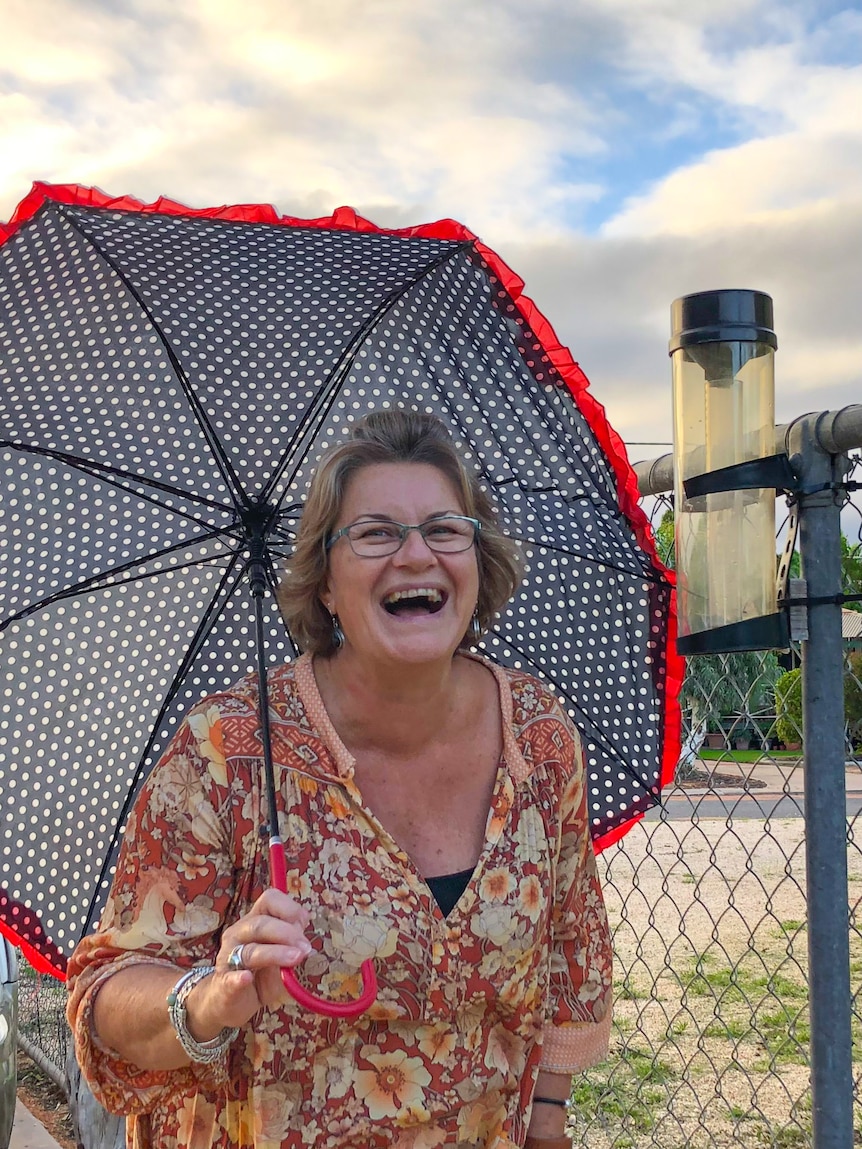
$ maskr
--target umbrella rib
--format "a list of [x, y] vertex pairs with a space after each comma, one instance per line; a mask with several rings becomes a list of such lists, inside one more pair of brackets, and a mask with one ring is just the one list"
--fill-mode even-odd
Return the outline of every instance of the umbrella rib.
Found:
[[650, 573], [645, 573], [638, 571], [633, 571], [610, 561], [606, 558], [599, 558], [550, 543], [529, 538], [519, 534], [508, 534], [509, 538], [531, 547], [540, 548], [571, 557], [585, 562], [589, 562], [637, 580], [660, 585], [670, 586], [668, 580], [653, 565]]
[[489, 482], [495, 489], [506, 486], [517, 485], [522, 492], [527, 495], [548, 493], [557, 495], [561, 501], [570, 506], [576, 503], [587, 503], [600, 507], [606, 511], [610, 517], [619, 521], [627, 522], [624, 512], [617, 506], [611, 505], [601, 498], [588, 494], [567, 495], [562, 492], [557, 484], [546, 486], [527, 486], [519, 476], [515, 475], [507, 479], [494, 479], [487, 474]]
[[131, 582], [141, 581], [169, 573], [224, 560], [225, 555], [215, 555], [198, 559], [179, 565], [118, 579], [112, 576], [123, 574], [145, 564], [168, 556], [175, 552], [226, 534], [222, 529], [216, 529], [191, 541], [187, 540], [155, 553], [145, 558], [138, 558], [93, 576], [68, 588], [42, 599], [0, 622], [0, 634], [11, 624], [66, 599], [76, 597], [93, 589], [101, 590]]
[[144, 476], [139, 476], [127, 471], [61, 451], [10, 440], [0, 440], [0, 448], [6, 447], [25, 453], [43, 456], [63, 463], [147, 501], [163, 509], [168, 509], [181, 516], [205, 526], [210, 524], [176, 508], [170, 507], [151, 496], [140, 492], [116, 480], [120, 478], [151, 487], [185, 500], [228, 513], [234, 513], [234, 508], [225, 504]]
[[343, 380], [353, 363], [357, 350], [386, 313], [421, 280], [465, 249], [473, 246], [473, 241], [466, 241], [438, 256], [421, 270], [411, 281], [389, 293], [361, 325], [342, 353], [317, 397], [299, 423], [292, 443], [286, 448], [265, 489], [264, 499], [268, 500], [286, 470], [292, 453], [296, 452], [301, 455], [291, 475], [291, 482], [307, 454], [307, 447], [303, 452], [302, 443], [314, 437], [311, 431], [312, 423], [319, 424], [331, 408]]
[[[661, 799], [649, 789], [644, 781], [633, 769], [614, 749], [610, 742], [606, 740], [604, 732], [591, 718], [589, 723], [595, 732], [592, 736], [602, 749], [607, 754], [636, 782], [642, 787], [645, 795], [656, 805], [661, 804]], [[542, 677], [545, 673], [543, 669], [530, 655], [494, 629], [490, 632], [494, 634], [529, 664]], [[554, 686], [566, 699], [573, 709], [586, 718], [590, 718], [575, 699], [555, 680]], [[493, 653], [483, 648], [484, 655], [498, 665], [504, 665]]]
[[238, 476], [211, 425], [204, 409], [193, 389], [183, 367], [149, 306], [112, 257], [107, 254], [83, 229], [61, 205], [56, 205], [58, 212], [66, 221], [99, 255], [111, 268], [144, 312], [158, 336], [176, 374], [178, 380], [220, 469], [233, 499], [236, 510], [248, 501], [242, 489]]
[[226, 570], [199, 624], [180, 666], [177, 670], [165, 696], [156, 719], [152, 725], [150, 735], [140, 756], [99, 873], [84, 923], [83, 934], [89, 929], [101, 887], [110, 864], [123, 826], [135, 797], [143, 766], [152, 748], [164, 718], [194, 660], [244, 574], [244, 567], [239, 571], [227, 594], [222, 593], [236, 567], [240, 556], [234, 552], [231, 564]]

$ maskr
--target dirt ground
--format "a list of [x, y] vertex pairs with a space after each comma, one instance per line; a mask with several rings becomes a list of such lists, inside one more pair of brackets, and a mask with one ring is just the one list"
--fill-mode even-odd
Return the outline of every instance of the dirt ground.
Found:
[[[623, 841], [600, 856], [599, 866], [615, 940], [615, 1031], [610, 1060], [587, 1078], [592, 1086], [575, 1092], [585, 1104], [575, 1123], [579, 1140], [592, 1146], [716, 1146], [777, 1144], [785, 1149], [810, 1144], [804, 824], [801, 820], [706, 820], [640, 823]], [[849, 862], [851, 902], [862, 892], [862, 855], [851, 848]], [[862, 946], [854, 933], [850, 946], [855, 990], [859, 990]]]
[[57, 1087], [30, 1058], [19, 1050], [18, 1055], [18, 1098], [64, 1149], [78, 1149], [73, 1137], [71, 1121], [65, 1096]]

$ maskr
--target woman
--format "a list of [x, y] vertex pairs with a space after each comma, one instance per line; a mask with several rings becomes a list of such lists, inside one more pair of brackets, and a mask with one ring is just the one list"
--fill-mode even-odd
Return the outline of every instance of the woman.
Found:
[[[143, 791], [128, 827], [111, 897], [98, 933], [82, 942], [69, 964], [70, 1016], [81, 1066], [103, 1105], [130, 1114], [128, 1141], [138, 1149], [304, 1146], [566, 1147], [564, 1106], [573, 1074], [604, 1056], [609, 1029], [611, 963], [608, 932], [588, 831], [582, 758], [576, 732], [548, 689], [521, 672], [502, 671], [467, 651], [518, 586], [518, 561], [475, 477], [464, 469], [442, 424], [428, 415], [378, 411], [354, 426], [350, 439], [324, 456], [309, 491], [293, 559], [280, 589], [281, 610], [305, 654], [269, 677], [269, 707], [290, 895], [270, 889], [260, 826], [266, 823], [255, 677], [194, 707]], [[301, 1009], [284, 991], [278, 969], [290, 966], [320, 996], [345, 1000], [357, 994], [361, 961], [373, 957], [380, 988], [376, 1003], [356, 1021], [335, 1021]]]

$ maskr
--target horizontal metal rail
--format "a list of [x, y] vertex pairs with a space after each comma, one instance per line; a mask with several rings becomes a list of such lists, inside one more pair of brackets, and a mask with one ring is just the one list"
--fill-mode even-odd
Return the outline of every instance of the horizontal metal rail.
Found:
[[[775, 453], [786, 451], [792, 429], [803, 422], [810, 422], [812, 439], [828, 454], [838, 454], [856, 447], [862, 447], [862, 404], [854, 404], [838, 410], [817, 412], [801, 416], [791, 422], [775, 427]], [[661, 494], [672, 490], [674, 485], [673, 464], [673, 453], [668, 453], [654, 459], [636, 462], [632, 464], [638, 480], [638, 488], [641, 496]]]
[[24, 1052], [38, 1067], [63, 1093], [68, 1101], [69, 1095], [69, 1088], [65, 1073], [58, 1068], [42, 1050], [42, 1049], [27, 1038], [19, 1029], [16, 1036], [18, 1048]]

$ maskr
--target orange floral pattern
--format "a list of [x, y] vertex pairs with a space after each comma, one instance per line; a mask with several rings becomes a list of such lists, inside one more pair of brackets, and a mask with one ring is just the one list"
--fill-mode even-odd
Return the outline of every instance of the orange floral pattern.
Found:
[[269, 881], [261, 831], [266, 816], [255, 677], [195, 706], [146, 784], [129, 822], [113, 888], [99, 931], [81, 942], [69, 965], [69, 1011], [79, 1060], [98, 1098], [112, 1111], [126, 1113], [129, 1149], [361, 1147], [512, 1149], [524, 1143], [538, 1070], [575, 1072], [604, 1055], [610, 1019], [611, 957], [609, 935], [588, 829], [583, 768], [577, 734], [552, 694], [530, 676], [489, 666], [499, 682], [504, 747], [488, 818], [483, 851], [466, 891], [444, 920], [425, 881], [363, 803], [353, 776], [353, 761], [329, 722], [317, 690], [310, 659], [304, 657], [270, 674], [272, 737], [280, 796], [279, 822], [288, 860], [288, 887], [311, 911], [313, 952], [298, 972], [310, 989], [327, 998], [355, 995], [361, 961], [374, 958], [381, 990], [373, 1008], [355, 1022], [333, 1021], [290, 1005], [260, 1012], [238, 1036], [224, 1063], [165, 1072], [142, 1071], [101, 1046], [92, 1031], [92, 1003], [101, 980], [136, 962], [182, 967], [213, 961], [221, 927], [248, 910]]

